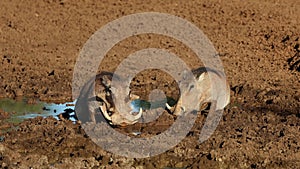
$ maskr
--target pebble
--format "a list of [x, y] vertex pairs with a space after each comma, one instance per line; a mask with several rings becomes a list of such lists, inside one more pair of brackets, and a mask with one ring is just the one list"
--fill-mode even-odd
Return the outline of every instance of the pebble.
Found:
[[0, 144], [0, 151], [1, 153], [5, 151], [5, 149], [4, 145]]
[[4, 142], [5, 141], [5, 137], [4, 136], [0, 136], [0, 142]]

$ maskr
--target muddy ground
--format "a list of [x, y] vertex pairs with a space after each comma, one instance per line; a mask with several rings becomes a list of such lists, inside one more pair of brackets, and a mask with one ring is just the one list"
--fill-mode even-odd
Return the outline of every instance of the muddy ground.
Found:
[[[73, 100], [71, 92], [73, 69], [81, 48], [91, 35], [106, 23], [125, 15], [151, 11], [169, 13], [183, 18], [198, 26], [210, 39], [219, 53], [231, 88], [231, 102], [224, 111], [223, 117], [213, 135], [202, 144], [198, 144], [198, 137], [207, 113], [199, 113], [196, 124], [184, 140], [178, 145], [165, 153], [145, 159], [130, 159], [114, 155], [105, 151], [91, 141], [79, 124], [74, 124], [67, 120], [56, 120], [52, 118], [36, 118], [25, 121], [18, 125], [9, 124], [4, 120], [10, 116], [9, 112], [0, 111], [1, 134], [0, 139], [0, 168], [164, 168], [300, 168], [300, 46], [300, 1], [296, 0], [241, 1], [237, 0], [229, 1], [210, 0], [198, 1], [119, 1], [72, 1], [68, 0], [18, 1], [1, 0], [0, 5], [0, 97], [5, 98], [27, 97], [32, 102], [36, 99], [49, 102], [64, 102]], [[108, 52], [106, 57], [100, 65], [98, 70], [114, 71], [120, 62], [132, 52], [149, 47], [163, 48], [173, 52], [183, 59], [193, 69], [202, 65], [190, 49], [174, 39], [157, 35], [149, 34], [129, 38], [121, 42]], [[145, 94], [156, 87], [171, 95], [175, 85], [170, 77], [159, 71], [145, 71], [138, 75], [131, 84], [133, 88]], [[137, 124], [126, 129], [137, 128], [145, 133], [158, 134], [175, 120], [171, 115], [165, 114], [156, 123], [145, 126]]]

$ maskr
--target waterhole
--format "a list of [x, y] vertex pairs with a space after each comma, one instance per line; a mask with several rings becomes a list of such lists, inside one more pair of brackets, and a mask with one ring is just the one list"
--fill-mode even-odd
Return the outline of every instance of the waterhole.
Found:
[[76, 101], [71, 102], [59, 103], [49, 103], [38, 101], [37, 100], [35, 104], [28, 103], [28, 102], [26, 98], [24, 98], [20, 100], [16, 100], [5, 98], [4, 99], [0, 99], [0, 109], [4, 111], [9, 113], [9, 117], [6, 120], [9, 122], [15, 123], [19, 123], [27, 119], [38, 117], [38, 116], [45, 117], [51, 116], [57, 119], [58, 119], [58, 115], [61, 114], [65, 116], [68, 116], [70, 120], [75, 121], [76, 121], [75, 113], [74, 111], [75, 103]]
[[[9, 113], [9, 117], [5, 120], [8, 122], [15, 123], [19, 123], [27, 119], [34, 118], [39, 116], [43, 117], [47, 117], [51, 116], [58, 119], [60, 114], [65, 118], [70, 120], [74, 122], [78, 120], [77, 119], [75, 113], [75, 108], [76, 100], [72, 102], [58, 103], [49, 103], [40, 101], [36, 101], [33, 105], [32, 103], [28, 103], [28, 99], [24, 98], [20, 100], [16, 100], [5, 98], [0, 100], [0, 110], [2, 110]], [[144, 110], [148, 110], [151, 108], [164, 107], [165, 103], [161, 101], [151, 102], [143, 100], [137, 100], [132, 101], [131, 106], [133, 112], [138, 112], [140, 107]], [[174, 105], [175, 101], [171, 98], [167, 98], [169, 105]]]

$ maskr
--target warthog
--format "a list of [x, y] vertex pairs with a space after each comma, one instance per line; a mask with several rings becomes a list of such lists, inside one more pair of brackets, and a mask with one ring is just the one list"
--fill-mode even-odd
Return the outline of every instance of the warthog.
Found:
[[[200, 105], [199, 110], [203, 109], [206, 103], [215, 102], [217, 103], [216, 108], [217, 110], [222, 109], [229, 104], [230, 100], [230, 88], [228, 83], [226, 80], [225, 75], [221, 72], [205, 67], [201, 67], [192, 71], [192, 72], [196, 80], [196, 84], [194, 85], [193, 85], [185, 81], [187, 77], [187, 72], [183, 72], [181, 78], [179, 82], [179, 87], [184, 87], [189, 90], [183, 91], [181, 91], [179, 100], [178, 100], [177, 104], [172, 107], [167, 103], [166, 104], [166, 108], [175, 115], [178, 116], [183, 114], [186, 110], [186, 109], [183, 105], [183, 97], [192, 94], [190, 91], [191, 88], [194, 88], [199, 92], [200, 96], [199, 103]], [[212, 89], [213, 87], [214, 85], [214, 90]]]
[[[125, 118], [122, 114], [115, 109], [114, 98], [116, 97], [112, 91], [112, 87], [111, 84], [113, 76], [115, 76], [117, 80], [117, 83], [122, 83], [122, 80], [116, 75], [112, 73], [108, 72], [101, 72], [100, 74], [96, 75], [95, 79], [93, 78], [86, 83], [83, 87], [78, 98], [75, 106], [75, 110], [79, 120], [84, 123], [85, 122], [91, 122], [96, 123], [95, 115], [104, 115], [97, 119], [97, 121], [108, 121], [111, 125], [124, 126], [136, 123], [142, 114], [142, 109], [140, 108], [138, 113], [134, 117], [133, 119], [129, 119]], [[132, 94], [128, 91], [122, 90], [121, 92], [126, 95], [125, 102], [129, 104], [132, 100], [140, 98], [137, 96]], [[132, 115], [134, 114], [131, 112], [124, 112]]]
[[[97, 75], [95, 79], [93, 78], [86, 83], [82, 89], [75, 106], [76, 113], [79, 119], [83, 122], [91, 122], [96, 123], [95, 115], [103, 115], [102, 118], [97, 118], [97, 121], [108, 121], [111, 125], [124, 126], [135, 124], [141, 117], [143, 112], [141, 104], [138, 108], [131, 107], [136, 111], [137, 108], [138, 110], [134, 116], [132, 111], [123, 113], [132, 115], [134, 118], [127, 118], [119, 112], [116, 108], [114, 101], [116, 97], [116, 89], [111, 86], [111, 83], [114, 75], [116, 82], [122, 86], [123, 81], [115, 74], [108, 72], [102, 72]], [[166, 102], [166, 108], [173, 114], [177, 116], [182, 115], [186, 110], [183, 104], [183, 100], [184, 96], [191, 95], [190, 89], [195, 89], [200, 95], [199, 100], [199, 104], [202, 105], [209, 102], [217, 102], [216, 109], [222, 109], [230, 103], [230, 89], [224, 74], [218, 71], [203, 67], [191, 71], [196, 79], [196, 84], [192, 84], [185, 80], [187, 73], [183, 71], [179, 84], [180, 88], [183, 87], [188, 91], [181, 91], [181, 95], [177, 103], [172, 107]], [[129, 107], [133, 100], [139, 100], [139, 96], [133, 95], [123, 87], [119, 93], [124, 94], [126, 97], [124, 101]]]

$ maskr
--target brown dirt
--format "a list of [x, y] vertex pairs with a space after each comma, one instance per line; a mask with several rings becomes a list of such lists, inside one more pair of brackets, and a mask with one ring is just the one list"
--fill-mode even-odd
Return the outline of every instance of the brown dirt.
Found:
[[[14, 129], [0, 134], [0, 168], [100, 168], [163, 168], [167, 167], [208, 168], [300, 168], [300, 69], [300, 26], [300, 1], [296, 0], [241, 1], [237, 0], [229, 1], [208, 0], [200, 1], [132, 1], [128, 2], [118, 1], [71, 1], [67, 0], [23, 1], [16, 1], [1, 0], [0, 5], [0, 64], [0, 96], [13, 98], [23, 96], [48, 101], [70, 101], [73, 69], [80, 50], [89, 37], [103, 25], [122, 16], [134, 13], [152, 11], [168, 13], [187, 19], [200, 28], [210, 39], [220, 54], [231, 89], [231, 104], [226, 108], [222, 119], [215, 132], [206, 142], [199, 144], [197, 139], [204, 120], [206, 116], [204, 112], [199, 115], [196, 124], [186, 138], [177, 146], [163, 154], [145, 159], [128, 159], [106, 152], [92, 142], [84, 133], [79, 124], [74, 124], [68, 121], [58, 121], [52, 118], [36, 118], [24, 122]], [[129, 38], [121, 42], [108, 52], [98, 69], [113, 71], [122, 60], [132, 52], [149, 47], [165, 48], [180, 56], [193, 69], [201, 65], [189, 48], [170, 38], [148, 34]], [[132, 85], [137, 90], [143, 88], [147, 93], [156, 85], [171, 95], [174, 85], [169, 77], [160, 72], [147, 71], [136, 77]], [[151, 134], [155, 134], [162, 127], [142, 127], [138, 124], [131, 127], [139, 127]], [[7, 113], [0, 111], [1, 128], [8, 127], [3, 118], [8, 117]], [[174, 120], [167, 115], [158, 120], [169, 124]]]

